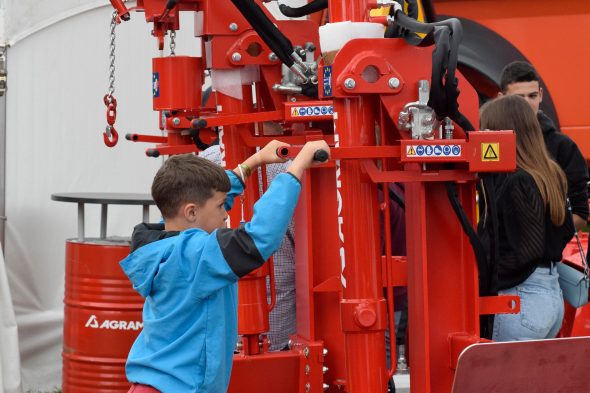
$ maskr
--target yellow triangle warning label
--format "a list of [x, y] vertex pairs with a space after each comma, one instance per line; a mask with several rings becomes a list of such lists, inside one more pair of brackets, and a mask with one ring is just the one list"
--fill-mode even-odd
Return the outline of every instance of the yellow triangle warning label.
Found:
[[407, 146], [407, 156], [415, 156], [417, 155], [414, 146], [410, 145], [411, 146]]
[[299, 116], [298, 108], [293, 108], [292, 111], [291, 116], [295, 116], [293, 117]]
[[482, 143], [481, 146], [482, 157], [482, 161], [500, 161], [499, 143]]

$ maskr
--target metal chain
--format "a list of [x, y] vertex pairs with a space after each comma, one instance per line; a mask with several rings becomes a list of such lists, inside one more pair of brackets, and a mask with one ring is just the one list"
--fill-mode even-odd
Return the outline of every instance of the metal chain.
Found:
[[107, 108], [106, 115], [107, 125], [103, 134], [103, 139], [106, 146], [113, 147], [117, 144], [118, 138], [118, 134], [114, 126], [117, 114], [117, 101], [114, 96], [115, 88], [115, 48], [116, 50], [115, 41], [116, 37], [115, 30], [118, 18], [118, 12], [113, 10], [110, 27], [110, 51], [109, 58], [110, 56], [109, 73], [109, 88], [103, 99], [104, 103]]
[[116, 36], [115, 30], [117, 23], [117, 19], [118, 15], [117, 11], [113, 11], [110, 28], [110, 58], [109, 73], [110, 71], [109, 78], [109, 89], [108, 91], [109, 103], [115, 91], [115, 52], [116, 46], [115, 42]]
[[175, 30], [171, 30], [170, 33], [170, 52], [171, 50], [170, 56], [175, 56], [175, 51], [176, 45], [175, 40], [176, 36], [176, 32]]

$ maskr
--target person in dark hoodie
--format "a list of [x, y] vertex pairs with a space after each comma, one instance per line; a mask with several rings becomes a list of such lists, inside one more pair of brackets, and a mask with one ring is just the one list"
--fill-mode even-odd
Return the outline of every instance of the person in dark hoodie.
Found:
[[300, 180], [305, 170], [317, 163], [312, 159], [318, 148], [329, 152], [329, 146], [323, 141], [307, 142], [286, 171], [276, 177], [265, 194], [255, 204], [252, 219], [235, 229], [226, 228], [227, 212], [233, 204], [234, 198], [243, 192], [245, 179], [260, 165], [285, 161], [276, 155], [277, 148], [290, 145], [274, 140], [231, 171], [225, 171], [218, 165], [194, 155], [182, 155], [170, 157], [156, 174], [152, 186], [152, 195], [164, 219], [164, 224], [140, 224], [134, 228], [131, 253], [120, 264], [136, 290], [145, 298], [143, 313], [143, 329], [132, 346], [126, 364], [126, 376], [133, 385], [128, 392], [196, 393], [224, 393], [228, 388], [234, 350], [237, 339], [237, 280], [260, 266], [279, 247], [294, 211], [301, 188]]
[[507, 65], [502, 72], [499, 96], [506, 95], [518, 95], [524, 98], [528, 102], [535, 112], [542, 129], [544, 142], [551, 156], [559, 165], [565, 173], [568, 181], [568, 197], [572, 208], [575, 226], [578, 231], [586, 225], [589, 213], [588, 200], [588, 166], [577, 145], [566, 135], [560, 132], [549, 117], [539, 109], [543, 96], [543, 90], [540, 86], [540, 78], [536, 70], [530, 63], [522, 61], [516, 61]]

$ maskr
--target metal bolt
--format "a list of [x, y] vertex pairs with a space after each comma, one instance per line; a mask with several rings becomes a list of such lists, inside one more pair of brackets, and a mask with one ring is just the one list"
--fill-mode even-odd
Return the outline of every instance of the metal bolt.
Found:
[[174, 126], [176, 126], [180, 125], [180, 121], [181, 122], [179, 118], [178, 117], [174, 117], [176, 118], [173, 118], [172, 122]]
[[311, 389], [311, 386], [309, 382], [305, 384], [305, 389], [306, 393], [309, 393]]
[[237, 23], [233, 22], [231, 23], [230, 23], [229, 27], [230, 31], [235, 32], [238, 30], [238, 26]]
[[326, 356], [328, 353], [328, 351], [325, 347], [323, 350], [323, 356]]
[[268, 55], [268, 59], [273, 62], [278, 60], [278, 56], [273, 52], [272, 52]]
[[389, 79], [388, 84], [390, 88], [395, 89], [399, 87], [400, 86], [400, 82], [398, 78], [393, 77]]
[[323, 366], [322, 368], [323, 374], [325, 374], [329, 371], [328, 367]]
[[309, 365], [305, 365], [304, 371], [305, 373], [305, 375], [309, 375], [310, 373], [310, 367]]
[[242, 57], [240, 53], [236, 52], [234, 52], [231, 57], [232, 61], [237, 62], [241, 61]]
[[293, 348], [294, 344], [293, 340], [288, 340], [288, 348], [291, 349]]
[[303, 351], [303, 353], [306, 358], [310, 356], [309, 355], [310, 351], [308, 347], [305, 347]]
[[351, 78], [347, 78], [344, 82], [344, 86], [345, 88], [350, 90], [351, 89], [355, 89], [353, 88], [357, 85], [356, 84], [355, 80]]
[[241, 352], [243, 348], [243, 342], [240, 340], [238, 340], [236, 344], [236, 350], [237, 352]]
[[323, 385], [323, 390], [326, 391], [329, 387], [329, 385], [325, 383]]

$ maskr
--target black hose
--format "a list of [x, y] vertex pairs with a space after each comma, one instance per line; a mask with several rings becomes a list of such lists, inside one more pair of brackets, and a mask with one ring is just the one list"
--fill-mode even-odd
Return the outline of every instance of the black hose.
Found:
[[279, 8], [282, 14], [288, 17], [301, 17], [306, 16], [311, 14], [328, 8], [328, 0], [315, 0], [305, 5], [297, 8], [296, 8], [283, 4], [279, 4]]
[[433, 63], [431, 83], [431, 92], [428, 105], [434, 109], [439, 119], [449, 116], [466, 132], [474, 130], [473, 126], [465, 116], [459, 112], [457, 99], [459, 95], [458, 79], [454, 76], [457, 68], [459, 45], [463, 36], [461, 23], [458, 19], [453, 18], [438, 22], [428, 23], [421, 23], [398, 10], [394, 16], [396, 25], [410, 32], [426, 34], [426, 38], [420, 39], [415, 35], [411, 37], [410, 43], [414, 45], [428, 45], [435, 44], [435, 49], [433, 53]]
[[417, 19], [419, 15], [419, 8], [417, 0], [406, 0], [408, 4], [408, 16], [409, 16], [414, 19]]
[[232, 2], [249, 23], [259, 35], [262, 39], [285, 65], [290, 68], [294, 63], [290, 56], [293, 51], [293, 46], [289, 40], [271, 21], [255, 2], [251, 0], [232, 0]]

